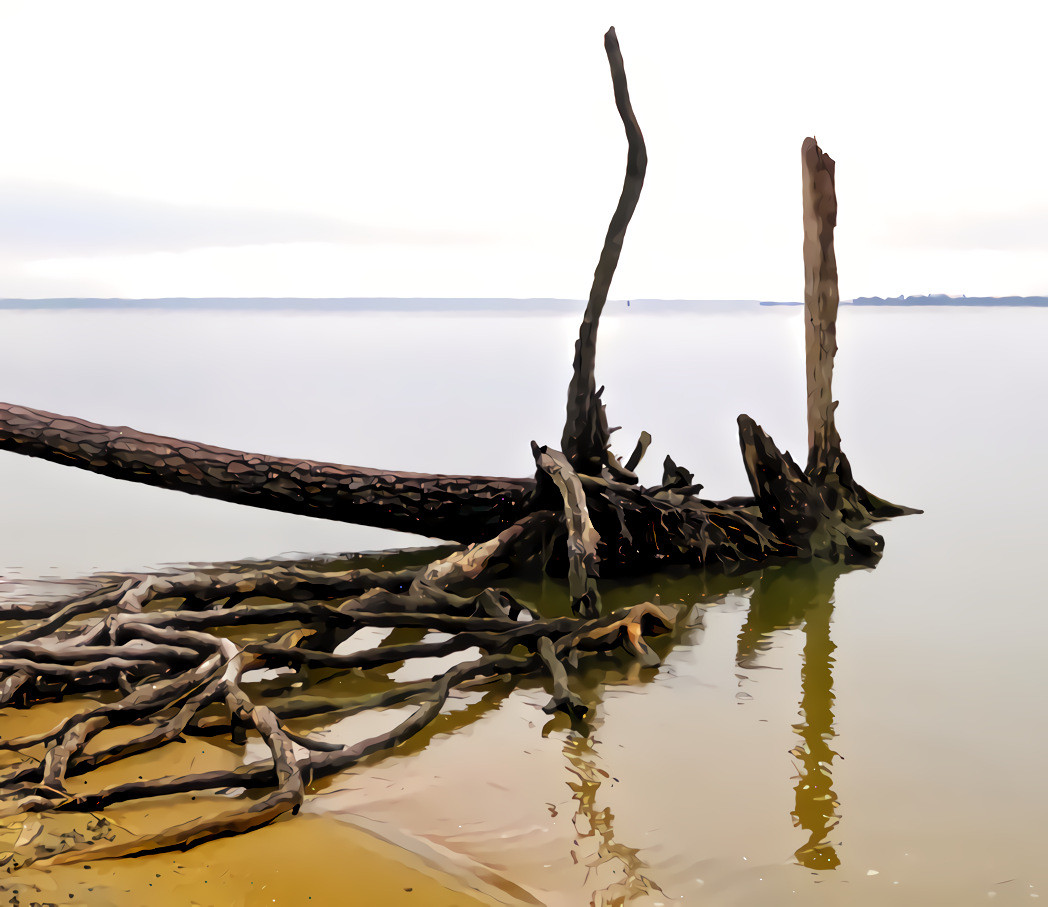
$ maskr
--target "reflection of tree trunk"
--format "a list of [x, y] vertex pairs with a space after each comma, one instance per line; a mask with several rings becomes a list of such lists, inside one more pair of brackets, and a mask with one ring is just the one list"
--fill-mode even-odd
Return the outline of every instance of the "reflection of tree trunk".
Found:
[[835, 753], [829, 745], [834, 735], [832, 656], [835, 646], [830, 638], [833, 587], [842, 570], [839, 566], [810, 563], [766, 569], [752, 597], [747, 619], [739, 635], [737, 662], [742, 667], [750, 666], [755, 655], [768, 644], [768, 638], [775, 630], [793, 628], [803, 623], [805, 638], [801, 676], [802, 696], [800, 706], [802, 721], [793, 727], [802, 740], [791, 752], [800, 762], [793, 816], [797, 825], [809, 832], [809, 840], [795, 852], [800, 864], [813, 869], [831, 869], [839, 865], [839, 858], [827, 838], [839, 819], [836, 795], [832, 788], [831, 766]]
[[830, 637], [830, 625], [833, 606], [828, 597], [814, 605], [805, 615], [803, 662], [801, 674], [802, 697], [800, 707], [803, 721], [795, 726], [803, 742], [796, 752], [801, 761], [801, 774], [796, 789], [796, 806], [793, 814], [798, 824], [810, 833], [808, 841], [796, 851], [797, 859], [811, 869], [834, 869], [840, 862], [834, 848], [826, 838], [839, 820], [837, 796], [832, 787], [831, 765], [836, 752], [828, 745], [835, 735], [833, 706], [834, 701], [832, 669], [835, 646]]
[[608, 806], [598, 810], [597, 793], [606, 774], [598, 768], [598, 759], [593, 748], [594, 725], [587, 736], [572, 733], [565, 742], [563, 749], [568, 761], [569, 770], [577, 780], [568, 783], [576, 804], [576, 813], [572, 820], [576, 834], [576, 847], [571, 854], [573, 861], [587, 866], [587, 883], [594, 885], [590, 904], [594, 907], [613, 907], [626, 904], [640, 896], [663, 891], [659, 886], [642, 872], [646, 867], [639, 850], [614, 841], [613, 814]]

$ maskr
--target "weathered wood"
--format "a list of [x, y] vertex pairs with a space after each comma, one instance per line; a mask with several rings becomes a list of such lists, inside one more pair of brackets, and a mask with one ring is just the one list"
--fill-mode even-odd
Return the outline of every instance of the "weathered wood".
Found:
[[[493, 538], [535, 510], [562, 504], [535, 499], [536, 479], [395, 472], [255, 454], [115, 427], [9, 404], [0, 404], [0, 448], [122, 479], [257, 507], [411, 532], [470, 543]], [[648, 489], [584, 475], [580, 477], [600, 488], [606, 505], [592, 516], [599, 524], [599, 554], [607, 574], [642, 571], [674, 563], [739, 569], [790, 553], [758, 516], [747, 511], [745, 502], [700, 502], [692, 496], [698, 488]], [[276, 570], [257, 580], [277, 595], [299, 597], [291, 588], [304, 578], [289, 579]], [[303, 595], [323, 596], [323, 589], [302, 588]], [[603, 499], [592, 496], [591, 508]], [[248, 579], [233, 577], [234, 584]]]
[[569, 385], [566, 421], [560, 447], [576, 471], [596, 475], [608, 464], [607, 451], [610, 431], [595, 380], [595, 365], [598, 325], [621, 252], [625, 233], [639, 200], [647, 164], [645, 143], [630, 101], [623, 63], [614, 27], [605, 34], [605, 47], [611, 71], [616, 105], [624, 127], [628, 143], [626, 172], [620, 197], [610, 223], [594, 276], [574, 356], [572, 378]]
[[768, 435], [746, 415], [739, 416], [740, 440], [745, 468], [762, 518], [775, 538], [792, 548], [792, 556], [802, 558], [820, 557], [829, 560], [842, 559], [847, 562], [872, 562], [879, 558], [883, 549], [883, 538], [867, 527], [873, 518], [856, 505], [854, 490], [836, 484], [821, 484], [803, 472], [788, 453], [781, 453]]
[[832, 400], [832, 373], [837, 348], [836, 324], [839, 302], [838, 276], [834, 248], [834, 232], [837, 220], [837, 202], [835, 190], [835, 161], [822, 151], [814, 138], [806, 138], [802, 144], [803, 253], [805, 272], [805, 322], [808, 458], [805, 472], [826, 500], [829, 511], [836, 512], [852, 527], [863, 526], [873, 521], [905, 514], [920, 513], [916, 509], [893, 504], [872, 494], [854, 480], [850, 464], [841, 447], [841, 440], [835, 422], [836, 401]]
[[838, 279], [833, 240], [837, 217], [837, 201], [835, 191], [835, 162], [819, 148], [814, 138], [806, 138], [802, 144], [803, 232], [807, 412], [809, 464], [823, 460], [841, 446], [834, 422], [834, 403], [832, 399], [832, 371], [837, 348], [836, 322], [839, 299]]
[[538, 468], [548, 475], [560, 493], [563, 503], [563, 524], [567, 532], [568, 577], [573, 609], [584, 616], [596, 616], [599, 612], [599, 595], [594, 580], [599, 574], [599, 556], [596, 549], [601, 535], [594, 527], [589, 511], [586, 494], [579, 477], [564, 454], [545, 446], [541, 447], [533, 443], [533, 451]]
[[788, 453], [781, 453], [770, 438], [749, 416], [739, 416], [740, 443], [746, 471], [760, 516], [774, 537], [793, 549], [795, 557], [874, 561], [881, 555], [884, 540], [868, 526], [872, 521], [918, 511], [893, 505], [873, 495], [855, 481], [835, 424], [836, 403], [832, 398], [832, 372], [837, 349], [836, 334], [839, 294], [833, 239], [837, 216], [833, 160], [809, 137], [802, 143], [803, 252], [805, 275], [805, 322], [808, 461], [803, 471]]
[[521, 519], [535, 487], [535, 479], [398, 472], [299, 459], [263, 455], [145, 433], [123, 426], [109, 426], [16, 405], [0, 403], [0, 449], [37, 457], [116, 478], [267, 509], [415, 533], [429, 537], [466, 542], [489, 538]]

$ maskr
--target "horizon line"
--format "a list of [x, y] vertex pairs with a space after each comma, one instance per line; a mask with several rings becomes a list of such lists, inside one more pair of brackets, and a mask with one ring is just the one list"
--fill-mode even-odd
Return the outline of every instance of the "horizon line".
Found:
[[[174, 304], [262, 304], [266, 305], [319, 303], [329, 306], [340, 304], [440, 304], [456, 303], [500, 305], [520, 303], [566, 305], [584, 305], [587, 301], [581, 298], [532, 296], [527, 297], [465, 296], [429, 297], [419, 296], [170, 296], [145, 297], [0, 297], [0, 308], [67, 307], [99, 307], [157, 303]], [[862, 296], [841, 299], [839, 304], [914, 306], [927, 305], [942, 306], [1003, 305], [1048, 307], [1048, 296], [1038, 295], [977, 296], [937, 294], [888, 297]], [[765, 306], [801, 306], [801, 300], [766, 300], [749, 298], [719, 299], [632, 297], [607, 300], [609, 305], [654, 304], [689, 305], [704, 304], [757, 304]]]

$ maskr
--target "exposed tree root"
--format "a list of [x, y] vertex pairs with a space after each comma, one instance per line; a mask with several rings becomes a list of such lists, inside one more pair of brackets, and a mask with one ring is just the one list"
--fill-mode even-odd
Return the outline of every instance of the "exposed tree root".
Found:
[[[0, 669], [8, 678], [29, 674], [19, 688], [22, 706], [79, 695], [85, 675], [105, 701], [77, 712], [44, 733], [1, 741], [0, 747], [24, 753], [23, 761], [0, 778], [0, 817], [42, 811], [95, 811], [117, 803], [181, 792], [239, 788], [267, 791], [261, 800], [245, 799], [242, 807], [143, 838], [52, 852], [53, 842], [43, 841], [36, 851], [18, 854], [19, 866], [37, 859], [59, 862], [173, 849], [256, 828], [298, 808], [311, 782], [350, 767], [367, 756], [393, 748], [428, 726], [440, 713], [449, 695], [467, 681], [493, 681], [543, 672], [550, 676], [554, 706], [580, 719], [585, 710], [568, 689], [565, 664], [591, 652], [609, 652], [621, 646], [636, 654], [649, 654], [640, 634], [667, 631], [675, 615], [652, 606], [589, 618], [544, 618], [500, 589], [479, 585], [499, 569], [508, 551], [551, 522], [552, 513], [535, 513], [488, 543], [471, 546], [418, 569], [389, 574], [354, 571], [327, 574], [290, 568], [265, 572], [270, 576], [297, 578], [291, 589], [310, 588], [338, 598], [270, 605], [257, 592], [235, 606], [217, 605], [232, 588], [272, 589], [256, 575], [223, 573], [134, 578], [60, 604], [64, 622], [44, 621], [45, 637], [32, 626], [1, 647]], [[287, 667], [342, 671], [395, 665], [477, 649], [480, 653], [425, 681], [400, 684], [365, 703], [291, 702], [270, 706], [249, 693], [244, 673], [260, 668]], [[248, 733], [265, 741], [271, 757], [235, 769], [119, 785], [88, 794], [71, 794], [66, 779], [182, 740], [186, 734], [215, 732], [215, 726], [243, 741]], [[390, 731], [349, 746], [288, 730], [284, 721], [320, 714], [333, 715], [396, 704], [414, 705], [413, 713]], [[335, 649], [363, 627], [397, 627], [420, 636], [417, 642], [382, 644], [343, 655]], [[273, 607], [280, 609], [279, 625], [252, 642], [201, 631], [201, 623], [218, 630], [273, 625]], [[123, 724], [144, 730], [123, 742], [92, 750], [89, 745], [99, 734]], [[149, 588], [148, 610], [127, 608], [129, 592]], [[31, 620], [17, 605], [0, 608], [0, 618]], [[367, 576], [378, 578], [378, 584], [363, 589]], [[455, 634], [428, 642], [432, 632]], [[285, 629], [291, 617], [297, 619], [297, 629]]]

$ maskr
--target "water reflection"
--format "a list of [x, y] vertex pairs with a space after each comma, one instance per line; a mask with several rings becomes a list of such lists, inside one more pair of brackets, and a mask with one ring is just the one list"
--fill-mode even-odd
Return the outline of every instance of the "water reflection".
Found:
[[[776, 861], [798, 844], [796, 862], [811, 870], [832, 870], [841, 863], [831, 838], [840, 813], [832, 778], [834, 722], [832, 615], [835, 581], [848, 567], [813, 563], [784, 565], [734, 577], [685, 571], [610, 583], [602, 593], [608, 610], [659, 597], [682, 608], [676, 631], [652, 642], [665, 661], [663, 669], [646, 668], [625, 654], [584, 659], [570, 675], [573, 689], [591, 709], [583, 728], [572, 728], [566, 715], [550, 716], [542, 748], [537, 743], [546, 678], [538, 676], [512, 684], [485, 685], [449, 702], [446, 714], [384, 759], [362, 764], [353, 776], [326, 780], [315, 789], [327, 810], [365, 817], [459, 854], [549, 903], [585, 903], [605, 907], [691, 895], [694, 863], [705, 862], [708, 885], [720, 852], [703, 833], [718, 824], [718, 808], [743, 817], [750, 807], [727, 797], [705, 812], [700, 797], [662, 795], [668, 786], [686, 783], [662, 778], [680, 763], [678, 752], [698, 741], [721, 740], [726, 753], [741, 746], [733, 730], [749, 734], [756, 716], [749, 709], [735, 710], [728, 724], [715, 711], [734, 690], [732, 667], [761, 668], [765, 652], [803, 633], [798, 722], [792, 726], [797, 738], [782, 745], [797, 694], [793, 674], [768, 672], [769, 691], [786, 681], [788, 699], [778, 707], [779, 734], [774, 761], [792, 744], [797, 767], [792, 814], [801, 832], [767, 831], [768, 850]], [[399, 664], [351, 672], [311, 669], [256, 682], [262, 699], [323, 697], [352, 703], [407, 677]], [[697, 709], [654, 764], [624, 757], [622, 727], [651, 736], [667, 731], [657, 718], [693, 707], [696, 684], [708, 693], [709, 711]], [[367, 720], [397, 721], [393, 713], [307, 720], [293, 728], [350, 744], [375, 732]], [[514, 582], [514, 591], [551, 614], [566, 607], [566, 591], [558, 581], [545, 577]], [[429, 552], [326, 562], [327, 567], [392, 566], [429, 557]], [[723, 784], [752, 792], [752, 768], [764, 764], [764, 753], [758, 762], [739, 757], [738, 774], [725, 775]], [[421, 630], [397, 630], [387, 642], [416, 642]], [[478, 779], [488, 773], [491, 765], [490, 798], [475, 796]], [[761, 789], [786, 793], [786, 783], [774, 772]], [[559, 821], [542, 826], [547, 808]], [[260, 750], [243, 758], [262, 758]]]
[[[781, 642], [774, 637], [789, 629], [803, 634], [800, 675], [799, 721], [791, 726], [798, 739], [791, 752], [797, 768], [792, 815], [795, 825], [804, 832], [804, 840], [794, 853], [797, 863], [811, 870], [834, 870], [841, 862], [831, 837], [841, 815], [832, 775], [835, 729], [833, 674], [835, 646], [830, 635], [835, 584], [839, 575], [856, 568], [840, 564], [808, 562], [769, 567], [754, 573], [733, 577], [697, 573], [647, 578], [643, 583], [609, 589], [607, 607], [618, 607], [660, 594], [664, 600], [696, 603], [692, 621], [682, 612], [677, 632], [658, 646], [667, 657], [677, 645], [702, 646], [702, 637], [690, 632], [704, 624], [702, 615], [734, 593], [747, 595], [745, 615], [735, 643], [735, 664], [746, 671], [762, 667], [762, 655]], [[579, 671], [577, 690], [591, 708], [588, 728], [566, 734], [563, 747], [574, 804], [572, 862], [587, 869], [585, 888], [591, 905], [625, 905], [663, 891], [656, 879], [662, 875], [658, 861], [649, 868], [644, 852], [615, 839], [612, 810], [601, 805], [600, 793], [612, 783], [601, 756], [599, 727], [605, 716], [603, 700], [609, 685], [659, 683], [659, 675], [625, 659], [611, 666], [605, 659], [599, 672]], [[552, 723], [564, 728], [567, 719]]]
[[[830, 836], [840, 820], [840, 807], [832, 778], [835, 730], [833, 675], [835, 645], [830, 636], [836, 578], [859, 567], [821, 562], [773, 565], [755, 573], [732, 577], [696, 573], [648, 578], [645, 583], [608, 590], [606, 607], [620, 607], [660, 593], [664, 600], [701, 603], [713, 608], [729, 594], [752, 590], [736, 644], [735, 663], [744, 670], [762, 667], [761, 656], [775, 645], [775, 635], [782, 630], [799, 630], [803, 635], [800, 676], [799, 721], [791, 726], [799, 739], [792, 752], [797, 770], [792, 818], [807, 837], [794, 853], [798, 864], [813, 870], [833, 870], [841, 862]], [[625, 904], [642, 892], [658, 891], [658, 886], [643, 874], [645, 866], [637, 851], [613, 842], [610, 811], [597, 809], [596, 794], [604, 776], [594, 741], [593, 725], [588, 736], [572, 734], [563, 747], [572, 779], [569, 783], [578, 804], [575, 822], [579, 846], [590, 840], [589, 850], [573, 849], [572, 859], [593, 866], [612, 863], [617, 871], [618, 885], [598, 889], [593, 896], [593, 904]], [[591, 674], [584, 694], [597, 722], [603, 720], [602, 695], [612, 677], [633, 684], [656, 681], [654, 674], [626, 661], [610, 673]], [[680, 643], [702, 645], [693, 635], [686, 641], [675, 634], [662, 651]], [[703, 620], [691, 625], [682, 613], [681, 625], [701, 628]]]
[[830, 747], [834, 737], [833, 653], [836, 648], [830, 637], [834, 587], [837, 577], [849, 569], [843, 565], [808, 563], [765, 569], [753, 593], [747, 618], [738, 638], [737, 662], [740, 667], [753, 667], [756, 656], [771, 644], [771, 636], [775, 631], [803, 626], [804, 642], [801, 675], [800, 722], [792, 726], [802, 741], [790, 752], [799, 760], [793, 822], [809, 833], [808, 839], [795, 853], [798, 862], [811, 869], [835, 869], [841, 862], [828, 837], [840, 818], [837, 796], [832, 786], [832, 762], [837, 753]]
[[570, 733], [563, 748], [573, 780], [567, 782], [577, 809], [572, 820], [575, 834], [571, 855], [573, 862], [584, 865], [587, 871], [585, 884], [592, 892], [590, 903], [593, 907], [619, 907], [642, 895], [661, 892], [661, 888], [642, 872], [646, 867], [639, 850], [615, 841], [613, 825], [614, 815], [609, 807], [598, 808], [597, 795], [603, 781], [609, 778], [608, 773], [599, 767], [600, 758], [595, 749], [595, 723], [588, 734]]

